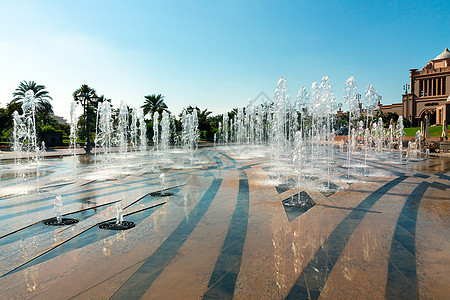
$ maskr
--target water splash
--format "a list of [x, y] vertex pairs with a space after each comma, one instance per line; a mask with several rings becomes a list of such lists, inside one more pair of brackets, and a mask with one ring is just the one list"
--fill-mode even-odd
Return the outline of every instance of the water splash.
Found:
[[120, 154], [123, 158], [123, 156], [127, 157], [128, 145], [128, 109], [127, 105], [123, 102], [121, 102], [119, 110], [119, 114], [118, 131], [117, 130], [119, 144], [120, 148]]
[[122, 226], [123, 222], [123, 212], [122, 207], [120, 203], [117, 203], [115, 207], [116, 211], [116, 223], [114, 223], [118, 226]]
[[163, 159], [166, 163], [168, 160], [169, 151], [170, 135], [170, 120], [169, 115], [165, 110], [162, 114], [161, 125], [161, 141], [160, 146], [163, 157]]
[[157, 153], [159, 153], [159, 119], [158, 121], [159, 116], [158, 112], [155, 112], [153, 116], [153, 141], [154, 147]]
[[163, 172], [162, 175], [161, 173], [159, 177], [160, 185], [160, 195], [164, 195], [165, 185], [165, 175]]
[[62, 199], [61, 195], [57, 195], [55, 198], [54, 206], [55, 216], [56, 219], [58, 224], [61, 224], [62, 222]]

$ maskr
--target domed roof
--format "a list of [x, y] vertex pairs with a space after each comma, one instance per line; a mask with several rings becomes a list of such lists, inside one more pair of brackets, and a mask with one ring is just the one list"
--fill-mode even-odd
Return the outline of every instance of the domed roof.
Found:
[[441, 54], [437, 56], [434, 60], [446, 59], [450, 59], [450, 52], [447, 47]]

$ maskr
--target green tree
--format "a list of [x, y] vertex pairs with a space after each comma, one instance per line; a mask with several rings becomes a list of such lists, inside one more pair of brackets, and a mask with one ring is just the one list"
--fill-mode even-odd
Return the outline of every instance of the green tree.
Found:
[[12, 102], [8, 103], [6, 107], [5, 112], [6, 119], [4, 124], [5, 128], [13, 128], [13, 118], [12, 116], [15, 110], [22, 114], [21, 105], [20, 103], [10, 103]]
[[52, 105], [49, 100], [52, 100], [52, 98], [49, 94], [44, 85], [39, 85], [35, 83], [37, 82], [31, 81], [22, 81], [16, 89], [14, 93], [12, 94], [13, 98], [10, 104], [18, 104], [22, 105], [23, 101], [25, 97], [25, 93], [30, 90], [34, 92], [34, 96], [36, 100], [36, 112], [39, 114], [49, 114], [53, 113], [53, 109]]
[[199, 112], [198, 116], [199, 122], [199, 123], [202, 122], [207, 122], [207, 121], [209, 117], [212, 113], [211, 111], [207, 111], [209, 110], [207, 109], [204, 110]]
[[197, 112], [197, 116], [199, 116], [201, 112], [200, 108], [199, 108], [196, 106], [194, 107], [190, 105], [186, 108], [183, 108], [182, 112], [179, 115], [180, 119], [182, 116], [184, 111], [185, 112], [188, 114], [192, 114], [195, 109]]
[[37, 116], [36, 121], [37, 127], [51, 126], [55, 126], [57, 125], [57, 121], [49, 114], [45, 113], [38, 113]]
[[388, 112], [386, 113], [381, 110], [378, 110], [375, 115], [374, 119], [377, 120], [380, 118], [382, 118], [384, 125], [384, 127], [388, 127], [391, 121], [392, 118], [393, 122], [397, 122], [399, 115], [396, 113]]
[[[191, 106], [187, 106], [189, 107], [182, 109], [188, 114], [192, 114], [195, 110], [197, 111], [198, 125], [200, 134], [200, 138], [201, 140], [205, 140], [212, 141], [214, 137], [214, 133], [217, 132], [217, 129], [215, 130], [212, 129], [211, 117], [209, 116], [213, 113], [207, 109], [202, 110], [196, 106], [195, 107]], [[182, 117], [183, 112], [178, 116]]]
[[238, 110], [238, 108], [233, 108], [230, 112], [226, 113], [228, 114], [228, 118], [231, 120], [232, 119], [234, 119], [237, 114]]
[[103, 95], [102, 95], [98, 97], [97, 103], [105, 102], [106, 101], [111, 103], [111, 99], [107, 98]]
[[0, 142], [3, 141], [3, 131], [8, 129], [8, 122], [10, 118], [11, 120], [11, 116], [8, 115], [8, 112], [6, 108], [0, 108]]
[[160, 94], [156, 95], [157, 94], [152, 94], [144, 97], [145, 101], [141, 108], [143, 108], [144, 114], [146, 116], [149, 112], [153, 118], [154, 113], [157, 112], [161, 115], [163, 111], [165, 111], [169, 112], [167, 106], [164, 101], [164, 97]]

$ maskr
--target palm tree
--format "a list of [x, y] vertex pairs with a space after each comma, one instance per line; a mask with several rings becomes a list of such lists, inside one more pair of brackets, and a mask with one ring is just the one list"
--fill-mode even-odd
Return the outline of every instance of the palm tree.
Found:
[[209, 115], [213, 113], [207, 109], [201, 110], [196, 107], [198, 110], [198, 119], [199, 129], [202, 136], [202, 139], [204, 139], [212, 141], [214, 133], [212, 131], [211, 121]]
[[180, 119], [185, 111], [188, 114], [192, 114], [195, 110], [197, 113], [198, 123], [198, 127], [200, 131], [202, 141], [203, 140], [208, 140], [212, 141], [214, 133], [212, 132], [211, 119], [210, 114], [212, 114], [212, 112], [207, 109], [202, 110], [198, 107], [196, 106], [194, 107], [190, 105], [186, 108], [183, 109], [182, 113], [180, 113]]
[[96, 104], [103, 102], [104, 102], [106, 101], [111, 103], [111, 99], [107, 98], [103, 95], [99, 96]]
[[84, 83], [81, 87], [73, 92], [73, 97], [76, 102], [81, 103], [84, 109], [85, 123], [86, 145], [85, 150], [86, 154], [90, 154], [92, 149], [90, 135], [90, 117], [89, 119], [91, 107], [92, 106], [96, 107], [98, 104], [98, 97], [95, 90]]
[[204, 110], [199, 112], [198, 117], [199, 123], [203, 122], [206, 123], [208, 119], [208, 117], [211, 113], [212, 115], [212, 111], [208, 111], [208, 109], [206, 109]]
[[11, 104], [22, 104], [25, 97], [25, 93], [30, 90], [34, 92], [34, 96], [36, 100], [35, 105], [36, 103], [36, 112], [39, 114], [49, 114], [53, 113], [53, 109], [51, 103], [48, 101], [53, 99], [46, 90], [44, 85], [39, 85], [35, 83], [37, 82], [31, 81], [22, 81], [19, 85], [15, 90], [15, 92], [11, 95], [14, 97], [11, 102]]
[[160, 114], [164, 111], [168, 112], [167, 108], [168, 108], [164, 101], [164, 96], [160, 95], [152, 94], [153, 95], [149, 95], [145, 96], [145, 100], [146, 99], [144, 103], [145, 104], [140, 107], [144, 109], [144, 115], [146, 115], [150, 112], [152, 117], [156, 111]]
[[227, 113], [230, 120], [235, 118], [236, 114], [237, 116], [238, 108], [233, 108], [232, 111], [231, 111]]

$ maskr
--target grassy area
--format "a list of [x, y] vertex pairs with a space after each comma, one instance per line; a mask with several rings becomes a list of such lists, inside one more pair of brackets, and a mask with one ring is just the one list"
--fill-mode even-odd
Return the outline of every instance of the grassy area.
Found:
[[[442, 126], [433, 126], [429, 128], [430, 134], [430, 136], [441, 136], [442, 130]], [[412, 127], [408, 128], [405, 128], [404, 130], [406, 134], [406, 136], [415, 136], [416, 132], [421, 129], [419, 128], [421, 127]], [[450, 125], [448, 125], [447, 128], [448, 131], [450, 129]]]

